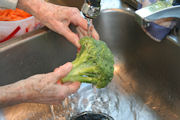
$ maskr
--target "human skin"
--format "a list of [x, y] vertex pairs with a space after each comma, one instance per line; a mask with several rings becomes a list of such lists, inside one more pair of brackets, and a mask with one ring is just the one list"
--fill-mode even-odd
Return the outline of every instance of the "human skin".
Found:
[[34, 103], [53, 104], [58, 104], [62, 101], [68, 96], [74, 93], [79, 89], [80, 85], [80, 83], [79, 82], [67, 83], [61, 84], [60, 82], [58, 85], [57, 81], [59, 81], [64, 77], [71, 71], [72, 67], [72, 63], [69, 62], [62, 66], [61, 66], [55, 70], [56, 71], [50, 73], [44, 74], [35, 75], [26, 79], [18, 81], [18, 82], [4, 86], [0, 87], [0, 108], [5, 107], [11, 105], [22, 103]]
[[[69, 7], [57, 5], [46, 2], [43, 0], [19, 0], [18, 4], [18, 8], [20, 8], [30, 13], [34, 16], [41, 21], [41, 23], [45, 25], [52, 30], [62, 35], [68, 40], [73, 43], [76, 47], [80, 48], [79, 40], [79, 36], [75, 33], [70, 30], [69, 25], [72, 24], [85, 30], [86, 32], [87, 30], [87, 20], [84, 19], [77, 8], [73, 7]], [[91, 28], [92, 36], [93, 37], [98, 40], [99, 38], [99, 36], [94, 27]]]
[[[71, 63], [68, 63], [58, 68], [53, 72], [45, 74], [43, 74], [35, 75], [26, 79], [18, 81], [18, 82], [4, 86], [0, 86], [0, 108], [3, 107], [16, 104], [29, 102], [32, 103], [59, 104], [62, 101], [68, 96], [76, 92], [80, 86], [80, 83], [78, 82], [59, 84], [57, 84], [57, 81], [59, 81], [65, 76], [69, 73], [72, 68], [73, 67]], [[30, 13], [34, 16], [41, 21], [41, 23], [45, 25], [54, 31], [62, 35], [75, 45], [78, 48], [80, 48], [79, 39], [82, 37], [87, 35], [87, 21], [80, 15], [80, 11], [76, 8], [70, 7], [60, 6], [45, 2], [46, 1], [40, 0], [19, 0], [18, 4], [18, 8], [20, 8]], [[100, 37], [92, 25], [91, 29], [92, 37], [93, 37], [98, 40], [99, 38]], [[69, 28], [70, 23], [75, 25], [76, 27], [77, 25], [77, 30], [78, 34], [72, 32]]]

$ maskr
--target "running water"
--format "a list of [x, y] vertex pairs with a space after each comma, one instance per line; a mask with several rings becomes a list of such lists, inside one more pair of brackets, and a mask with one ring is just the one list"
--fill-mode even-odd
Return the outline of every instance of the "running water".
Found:
[[87, 33], [90, 38], [91, 36], [91, 29], [92, 23], [92, 19], [86, 18], [88, 25], [88, 29], [87, 27], [88, 32]]
[[[17, 118], [18, 116], [18, 120], [69, 120], [71, 117], [83, 112], [88, 111], [92, 111], [96, 113], [105, 113], [112, 117], [116, 120], [160, 120], [152, 110], [148, 108], [148, 106], [141, 101], [141, 99], [136, 96], [133, 95], [133, 92], [126, 92], [120, 85], [122, 82], [119, 76], [115, 75], [113, 80], [112, 81], [106, 88], [98, 89], [93, 86], [89, 84], [82, 83], [80, 88], [77, 93], [74, 94], [65, 99], [63, 102], [58, 105], [50, 105], [52, 106], [47, 105], [33, 104], [29, 104], [25, 106], [19, 106], [19, 108], [15, 108], [10, 111], [7, 117], [7, 120], [12, 120]], [[11, 114], [12, 110], [15, 111], [19, 111], [12, 114]]]
[[53, 119], [51, 120], [56, 120], [54, 109], [54, 106], [52, 105], [50, 105], [50, 108]]
[[92, 85], [93, 90], [94, 94], [97, 94], [97, 90], [96, 86]]

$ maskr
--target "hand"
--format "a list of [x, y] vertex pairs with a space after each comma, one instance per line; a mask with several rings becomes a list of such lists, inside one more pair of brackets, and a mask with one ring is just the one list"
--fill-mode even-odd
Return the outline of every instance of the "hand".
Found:
[[16, 104], [25, 102], [36, 103], [56, 104], [58, 104], [68, 96], [76, 92], [80, 86], [80, 83], [78, 82], [61, 84], [57, 84], [57, 81], [61, 80], [64, 77], [70, 72], [72, 68], [72, 64], [70, 63], [66, 63], [65, 65], [61, 66], [58, 68], [53, 72], [45, 74], [41, 74], [30, 77], [24, 80], [22, 80], [13, 84], [8, 85], [0, 87], [1, 94], [0, 95], [0, 108], [3, 107]]
[[28, 86], [25, 93], [27, 93], [26, 102], [44, 103], [53, 104], [58, 104], [68, 96], [76, 92], [80, 86], [80, 83], [78, 82], [61, 84], [57, 84], [57, 81], [61, 80], [64, 77], [70, 72], [72, 68], [72, 64], [70, 63], [66, 63], [66, 64], [58, 68], [53, 72], [52, 73], [36, 75], [29, 78], [25, 80], [25, 84], [29, 85]]
[[[18, 7], [30, 13], [40, 20], [42, 24], [46, 25], [48, 27], [52, 30], [62, 35], [68, 40], [73, 43], [76, 47], [80, 48], [79, 39], [78, 35], [70, 30], [69, 26], [70, 24], [71, 23], [78, 27], [79, 27], [85, 31], [87, 31], [87, 21], [81, 16], [80, 11], [76, 8], [72, 7], [68, 7], [56, 5], [40, 0], [19, 0]], [[93, 26], [92, 30], [93, 29], [92, 31], [94, 31], [92, 36], [94, 37], [98, 35], [96, 31]]]
[[45, 13], [47, 14], [36, 16], [42, 23], [52, 30], [62, 35], [68, 40], [74, 44], [75, 46], [79, 48], [80, 46], [79, 42], [79, 38], [78, 35], [70, 30], [69, 26], [71, 23], [76, 26], [78, 26], [84, 29], [85, 30], [87, 30], [87, 21], [80, 15], [80, 11], [76, 8], [70, 7], [60, 6], [48, 3], [44, 6], [47, 12]]
[[[83, 38], [84, 36], [88, 36], [88, 32], [80, 27], [77, 27], [76, 30], [78, 34], [79, 38]], [[95, 38], [97, 40], [99, 40], [99, 38], [100, 40], [99, 35], [94, 28], [93, 24], [90, 28], [90, 33], [94, 39]]]

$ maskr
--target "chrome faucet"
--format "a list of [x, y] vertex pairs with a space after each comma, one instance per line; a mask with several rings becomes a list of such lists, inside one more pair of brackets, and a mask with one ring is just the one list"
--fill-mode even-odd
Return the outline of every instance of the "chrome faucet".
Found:
[[[171, 18], [180, 19], [180, 5], [173, 6], [169, 1], [159, 1], [147, 7], [140, 9], [135, 12], [137, 17], [136, 17], [139, 24], [144, 27], [148, 27], [149, 24], [147, 23], [152, 22], [156, 20], [167, 18]], [[175, 2], [172, 4], [176, 5], [174, 4], [179, 4], [179, 3]], [[179, 2], [179, 0], [175, 0], [177, 1]]]
[[85, 0], [84, 4], [83, 5], [81, 10], [85, 17], [91, 19], [93, 19], [97, 17], [100, 13], [101, 5], [100, 4], [101, 0]]
[[[143, 6], [139, 3], [139, 0], [123, 0], [124, 2], [128, 4], [135, 9], [138, 9], [138, 10], [135, 11], [136, 20], [145, 32], [149, 36], [154, 40], [159, 42], [163, 39], [165, 34], [168, 34], [169, 30], [170, 32], [170, 33], [167, 37], [179, 44], [180, 42], [180, 0], [159, 0], [153, 4], [150, 5], [146, 7], [142, 8], [141, 7]], [[158, 20], [159, 22], [163, 19], [167, 19], [165, 20], [168, 26], [168, 23], [171, 28], [173, 25], [173, 29], [170, 31], [170, 29], [164, 27], [166, 29], [162, 29], [163, 27], [153, 24], [156, 23]], [[171, 22], [167, 23], [168, 19], [169, 21], [173, 20], [172, 24], [170, 23]], [[161, 31], [165, 33], [159, 34], [159, 33]], [[157, 28], [157, 33], [156, 31]], [[158, 28], [156, 27], [158, 26]]]

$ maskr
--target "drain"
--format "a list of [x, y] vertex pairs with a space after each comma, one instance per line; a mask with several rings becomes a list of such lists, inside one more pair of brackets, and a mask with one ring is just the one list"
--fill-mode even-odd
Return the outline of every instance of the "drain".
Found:
[[77, 115], [72, 117], [70, 120], [115, 120], [113, 118], [106, 114], [102, 113], [87, 112], [82, 112], [84, 113], [81, 113]]

